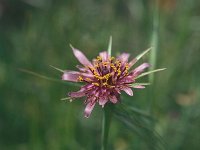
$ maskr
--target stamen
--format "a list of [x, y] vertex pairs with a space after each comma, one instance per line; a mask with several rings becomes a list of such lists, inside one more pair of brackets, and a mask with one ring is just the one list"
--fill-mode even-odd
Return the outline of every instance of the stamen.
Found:
[[128, 75], [129, 66], [127, 62], [125, 66], [125, 72], [124, 70], [126, 76], [127, 75]]
[[98, 86], [99, 86], [99, 83], [92, 83], [93, 85]]
[[97, 61], [102, 61], [102, 57], [98, 56], [97, 57]]
[[82, 76], [80, 76], [76, 79], [79, 81], [83, 81], [83, 80]]
[[117, 76], [120, 76], [121, 75], [121, 71], [119, 67], [117, 71], [118, 72]]
[[107, 66], [109, 63], [110, 62], [103, 62], [103, 66]]
[[88, 82], [89, 82], [93, 81], [89, 78], [84, 79]]
[[114, 70], [115, 73], [117, 70], [118, 69], [114, 66], [113, 62], [110, 67]]
[[[123, 68], [122, 67], [122, 62], [114, 57], [109, 57], [108, 61], [102, 62], [102, 58], [101, 56], [97, 56], [97, 58], [95, 60], [94, 67], [88, 67], [92, 73], [95, 78], [96, 78], [96, 82], [92, 83], [93, 85], [98, 86], [104, 86], [108, 88], [111, 88], [116, 87], [111, 84], [116, 84], [116, 80], [121, 76], [122, 78], [128, 75], [129, 66], [127, 62]], [[85, 79], [79, 78], [80, 81], [90, 82], [94, 81], [92, 79], [88, 78]], [[113, 76], [112, 80], [110, 82], [109, 79]], [[117, 77], [117, 78], [114, 77], [118, 76]]]
[[115, 60], [115, 57], [111, 57], [110, 56], [109, 61], [111, 61]]

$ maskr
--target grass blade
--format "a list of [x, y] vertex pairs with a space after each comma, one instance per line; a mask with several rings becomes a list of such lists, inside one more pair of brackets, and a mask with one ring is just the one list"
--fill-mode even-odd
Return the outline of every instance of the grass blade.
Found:
[[137, 62], [139, 60], [153, 48], [151, 47], [149, 48], [140, 54], [135, 58]]
[[110, 36], [108, 47], [108, 52], [109, 56], [111, 56], [112, 46], [112, 36]]
[[152, 70], [141, 74], [134, 79], [137, 79], [147, 75], [157, 72], [165, 70], [167, 68], [162, 68], [160, 69]]
[[129, 86], [133, 87], [135, 86], [139, 86], [142, 85], [140, 86], [150, 85], [150, 83], [134, 83]]
[[45, 76], [46, 75], [42, 75], [38, 73], [28, 70], [19, 68], [18, 70], [25, 73], [38, 77], [42, 79], [43, 79], [56, 82], [62, 83], [72, 86], [80, 86], [82, 85], [78, 83], [66, 82], [62, 80], [57, 79]]
[[58, 68], [51, 65], [49, 66], [53, 68], [54, 68], [54, 69], [59, 71], [63, 73], [65, 72], [65, 71]]

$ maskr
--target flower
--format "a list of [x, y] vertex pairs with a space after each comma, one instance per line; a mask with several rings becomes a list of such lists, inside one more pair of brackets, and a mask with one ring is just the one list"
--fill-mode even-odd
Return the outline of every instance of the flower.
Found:
[[84, 113], [87, 118], [89, 117], [96, 103], [104, 107], [106, 103], [111, 103], [115, 104], [119, 102], [120, 98], [121, 91], [123, 91], [129, 95], [133, 96], [132, 88], [144, 88], [144, 85], [134, 84], [137, 78], [144, 70], [150, 66], [147, 62], [140, 65], [134, 69], [131, 69], [132, 67], [146, 52], [133, 59], [129, 63], [128, 60], [130, 54], [126, 53], [123, 53], [117, 57], [112, 57], [105, 51], [100, 53], [92, 62], [88, 60], [84, 54], [79, 50], [71, 46], [75, 56], [82, 65], [77, 67], [80, 71], [64, 71], [62, 76], [62, 80], [70, 81], [75, 82], [83, 82], [86, 84], [81, 87], [79, 91], [75, 92], [69, 92], [69, 96], [71, 100], [82, 97], [86, 97], [85, 103], [86, 107]]

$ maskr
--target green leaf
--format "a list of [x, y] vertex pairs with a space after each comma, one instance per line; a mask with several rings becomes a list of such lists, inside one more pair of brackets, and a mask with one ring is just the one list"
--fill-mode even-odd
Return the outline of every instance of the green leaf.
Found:
[[112, 46], [112, 36], [110, 36], [108, 48], [108, 52], [109, 56], [111, 56]]
[[165, 70], [167, 68], [162, 68], [160, 69], [152, 70], [141, 74], [134, 79], [137, 79], [150, 74], [153, 73]]

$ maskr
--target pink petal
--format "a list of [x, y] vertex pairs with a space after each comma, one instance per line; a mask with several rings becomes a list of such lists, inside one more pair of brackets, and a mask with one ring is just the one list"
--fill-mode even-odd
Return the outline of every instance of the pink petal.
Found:
[[129, 63], [129, 68], [131, 68], [137, 61], [137, 59], [136, 58], [132, 59]]
[[114, 95], [110, 96], [109, 97], [110, 101], [115, 104], [116, 102], [117, 104], [118, 100], [116, 96]]
[[99, 53], [99, 55], [102, 59], [102, 61], [108, 61], [108, 52], [106, 51]]
[[103, 108], [104, 106], [108, 100], [106, 97], [100, 97], [99, 100], [99, 106], [100, 104]]
[[128, 57], [129, 59], [130, 54], [126, 53], [123, 53], [117, 57], [120, 61], [124, 62], [128, 62]]
[[80, 72], [74, 71], [68, 71], [64, 72], [64, 74], [62, 76], [62, 80], [65, 80], [74, 82], [78, 82], [78, 77], [81, 75]]
[[127, 87], [124, 87], [122, 90], [126, 92], [128, 95], [133, 96], [133, 92], [131, 88]]
[[92, 84], [87, 84], [83, 86], [80, 88], [84, 90], [89, 90], [93, 88], [95, 86]]
[[90, 66], [91, 68], [92, 64], [91, 63], [83, 53], [79, 50], [72, 47], [73, 52], [75, 56], [81, 64], [82, 64], [87, 67]]
[[75, 82], [79, 82], [78, 78], [79, 78], [80, 75], [83, 79], [88, 78], [93, 79], [93, 75], [89, 73], [83, 73], [75, 71], [65, 71], [63, 75], [62, 76], [62, 80], [65, 80]]
[[118, 83], [120, 84], [121, 83], [131, 83], [135, 81], [133, 77], [133, 75], [130, 75], [125, 77], [121, 79], [120, 79]]
[[78, 92], [71, 92], [68, 94], [70, 97], [77, 98], [82, 97], [86, 95], [85, 92], [81, 91], [76, 91]]
[[77, 65], [76, 68], [78, 68], [81, 72], [85, 72], [89, 71], [88, 68], [87, 68]]
[[131, 74], [135, 75], [133, 76], [138, 75], [142, 72], [147, 68], [150, 67], [150, 64], [146, 63], [144, 63], [142, 64], [133, 70], [132, 70], [130, 74]]
[[90, 102], [86, 105], [86, 107], [84, 112], [84, 116], [87, 118], [89, 118], [90, 115], [95, 105], [95, 101], [94, 103]]

